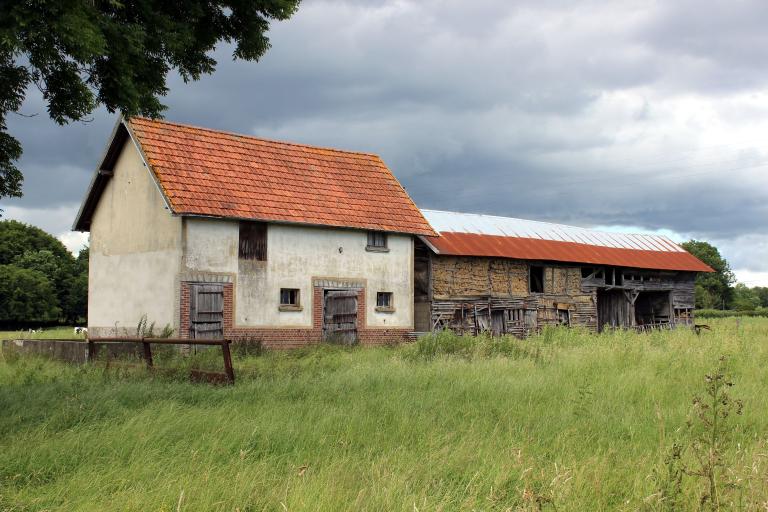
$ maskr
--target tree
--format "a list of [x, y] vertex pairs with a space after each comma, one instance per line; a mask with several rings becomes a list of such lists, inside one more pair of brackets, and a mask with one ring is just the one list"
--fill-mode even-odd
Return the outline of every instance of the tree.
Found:
[[695, 288], [696, 298], [696, 308], [714, 308], [721, 309], [725, 306], [729, 306], [732, 298], [732, 286], [735, 281], [735, 277], [728, 263], [721, 255], [716, 247], [704, 241], [692, 240], [681, 244], [683, 248], [711, 267], [716, 272], [710, 273], [701, 273], [697, 275]]
[[22, 269], [12, 265], [0, 265], [0, 321], [7, 322], [51, 321], [57, 319], [60, 313], [54, 288], [46, 276], [36, 270]]
[[135, 0], [122, 2], [113, 0], [51, 0], [38, 2], [0, 2], [0, 198], [21, 196], [22, 174], [14, 163], [22, 154], [21, 144], [7, 133], [6, 119], [9, 112], [19, 112], [29, 85], [34, 85], [42, 92], [50, 117], [59, 124], [86, 119], [100, 103], [110, 112], [120, 111], [126, 116], [142, 115], [159, 118], [165, 107], [158, 98], [167, 94], [166, 78], [169, 71], [176, 70], [186, 82], [214, 72], [217, 63], [209, 54], [219, 42], [235, 42], [234, 59], [257, 60], [271, 47], [266, 35], [271, 20], [287, 20], [296, 10], [300, 0], [236, 0], [227, 2], [215, 0]]
[[55, 305], [63, 321], [74, 322], [86, 316], [88, 267], [88, 249], [82, 249], [76, 259], [58, 239], [40, 229], [17, 221], [7, 220], [0, 222], [0, 263], [18, 269], [30, 270], [45, 276], [55, 299]]
[[69, 306], [78, 303], [77, 297], [70, 298], [70, 294], [80, 292], [72, 286], [76, 275], [76, 262], [73, 256], [67, 252], [67, 257], [61, 258], [56, 258], [50, 250], [40, 250], [38, 251], [28, 251], [14, 259], [13, 265], [19, 268], [34, 270], [44, 275], [52, 285], [57, 298], [57, 302], [62, 312], [64, 319], [71, 321], [76, 320], [77, 316], [76, 312], [70, 310]]
[[747, 287], [744, 283], [738, 283], [733, 290], [732, 309], [739, 311], [752, 311], [761, 306], [761, 299], [756, 289]]
[[39, 228], [13, 220], [2, 220], [0, 224], [0, 264], [9, 264], [26, 253], [44, 250], [49, 251], [58, 259], [71, 259], [72, 256], [61, 241]]
[[768, 308], [768, 287], [756, 287], [752, 289], [754, 289], [760, 299], [761, 304], [760, 305], [764, 308]]

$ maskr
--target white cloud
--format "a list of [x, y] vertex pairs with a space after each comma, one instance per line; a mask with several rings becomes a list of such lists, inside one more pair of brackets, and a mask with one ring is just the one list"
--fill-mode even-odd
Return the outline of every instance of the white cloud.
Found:
[[757, 286], [768, 287], [768, 271], [764, 272], [757, 272], [744, 269], [737, 269], [733, 271], [736, 276], [737, 281], [743, 283], [749, 287], [753, 287]]
[[36, 226], [53, 235], [61, 241], [73, 254], [77, 254], [88, 242], [88, 233], [73, 232], [70, 228], [80, 206], [76, 203], [48, 208], [28, 208], [14, 205], [10, 206], [3, 205], [3, 218], [15, 220]]
[[59, 234], [57, 238], [66, 246], [69, 251], [76, 255], [80, 252], [80, 250], [87, 246], [89, 242], [89, 234], [87, 233], [70, 231], [68, 232]]

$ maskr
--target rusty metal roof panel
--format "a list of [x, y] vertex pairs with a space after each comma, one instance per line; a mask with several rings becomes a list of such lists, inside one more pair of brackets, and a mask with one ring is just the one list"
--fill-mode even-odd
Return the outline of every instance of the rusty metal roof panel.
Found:
[[425, 237], [439, 254], [470, 256], [501, 257], [519, 259], [556, 261], [666, 270], [695, 271], [709, 272], [713, 270], [667, 237], [655, 235], [611, 233], [578, 227], [512, 218], [431, 210], [421, 210], [440, 237]]

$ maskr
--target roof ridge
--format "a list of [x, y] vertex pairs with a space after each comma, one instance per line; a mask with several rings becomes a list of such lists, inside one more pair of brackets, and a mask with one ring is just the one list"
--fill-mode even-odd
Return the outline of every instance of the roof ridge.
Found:
[[130, 123], [133, 120], [139, 120], [197, 130], [224, 135], [228, 135], [265, 142], [312, 149], [316, 149], [330, 151], [337, 153], [363, 155], [372, 157], [381, 158], [378, 154], [360, 151], [353, 151], [330, 147], [272, 139], [234, 132], [233, 131], [213, 129], [200, 126], [161, 119], [155, 119], [139, 116], [135, 116], [126, 120]]
[[462, 212], [422, 208], [419, 209], [423, 212], [429, 212], [453, 214], [465, 215], [481, 217], [490, 217], [498, 219], [507, 219], [548, 225], [588, 230], [597, 233], [609, 235], [636, 236], [647, 236], [668, 241], [676, 246], [680, 246], [680, 244], [675, 242], [665, 235], [659, 234], [652, 234], [631, 232], [614, 232], [567, 224], [529, 219], [488, 214], [469, 212]]

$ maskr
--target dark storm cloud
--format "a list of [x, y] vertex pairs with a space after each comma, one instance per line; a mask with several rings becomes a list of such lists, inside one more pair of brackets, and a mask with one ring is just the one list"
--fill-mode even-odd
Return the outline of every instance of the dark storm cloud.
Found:
[[[191, 85], [171, 76], [167, 118], [177, 121], [281, 139], [380, 153], [419, 205], [432, 208], [490, 213], [586, 225], [624, 225], [653, 230], [662, 229], [730, 243], [735, 265], [768, 271], [768, 254], [758, 260], [738, 245], [747, 235], [768, 241], [766, 168], [768, 152], [752, 134], [768, 128], [768, 98], [760, 97], [768, 81], [766, 61], [768, 8], [763, 2], [711, 2], [705, 9], [697, 2], [524, 2], [443, 0], [358, 2], [340, 1], [305, 1], [294, 19], [273, 27], [271, 50], [259, 64], [231, 60], [231, 47], [222, 46], [214, 53], [219, 63], [216, 74]], [[92, 123], [58, 127], [46, 119], [43, 104], [33, 98], [27, 107], [42, 114], [34, 119], [11, 118], [10, 129], [25, 145], [26, 198], [7, 202], [18, 208], [76, 207], [116, 118], [100, 110]], [[752, 246], [766, 247], [751, 238]]]

